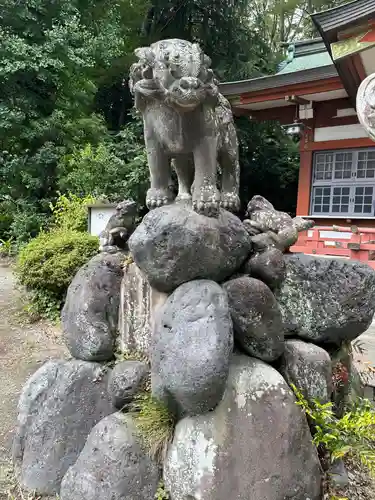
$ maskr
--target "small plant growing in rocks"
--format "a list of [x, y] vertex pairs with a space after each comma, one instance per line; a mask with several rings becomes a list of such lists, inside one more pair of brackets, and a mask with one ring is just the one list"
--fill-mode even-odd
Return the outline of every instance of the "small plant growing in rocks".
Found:
[[151, 458], [159, 462], [165, 457], [167, 446], [172, 441], [175, 425], [175, 419], [165, 404], [147, 392], [139, 395], [135, 398], [131, 406], [131, 412], [134, 418], [138, 430]]
[[156, 500], [170, 500], [170, 497], [168, 492], [166, 491], [165, 486], [163, 481], [162, 479], [159, 483], [159, 485], [154, 498]]
[[136, 350], [132, 350], [120, 351], [120, 350], [115, 353], [116, 362], [129, 361], [140, 361], [149, 364], [149, 360], [146, 354]]
[[347, 456], [356, 459], [366, 467], [374, 477], [375, 475], [375, 437], [374, 433], [375, 423], [375, 409], [371, 402], [360, 398], [358, 402], [345, 412], [342, 418], [338, 419], [335, 416], [332, 403], [321, 404], [318, 400], [307, 401], [300, 391], [294, 386], [292, 386], [297, 399], [297, 403], [304, 411], [309, 418], [314, 428], [314, 433], [313, 442], [317, 446], [319, 451], [328, 455], [331, 462]]

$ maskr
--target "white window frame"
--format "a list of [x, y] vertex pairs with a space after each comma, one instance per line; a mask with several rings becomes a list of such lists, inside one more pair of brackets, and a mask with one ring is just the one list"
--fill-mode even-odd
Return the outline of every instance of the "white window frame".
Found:
[[[364, 218], [374, 217], [375, 211], [375, 169], [374, 172], [374, 177], [366, 178], [358, 177], [359, 172], [358, 167], [359, 158], [361, 153], [374, 153], [374, 160], [370, 160], [375, 162], [375, 147], [373, 148], [366, 148], [318, 151], [314, 153], [313, 158], [310, 204], [310, 215], [314, 216]], [[357, 204], [358, 209], [360, 195], [356, 194], [356, 189], [361, 188], [372, 187], [372, 195], [367, 193], [367, 197], [372, 196], [372, 205], [371, 212], [355, 212]], [[337, 155], [344, 154], [343, 161], [348, 154], [352, 157], [350, 175], [346, 178], [334, 178], [335, 170], [335, 164], [344, 162], [337, 160]], [[329, 211], [321, 212], [315, 210], [316, 207], [315, 202], [320, 195], [316, 196], [316, 188], [326, 188], [326, 195], [329, 187]], [[334, 188], [345, 188], [345, 194], [347, 203], [341, 203], [342, 199], [340, 199], [338, 204], [335, 198], [336, 203], [333, 203], [334, 196], [338, 197], [342, 195], [334, 195]], [[348, 211], [341, 211], [333, 210], [333, 206], [337, 207], [337, 205], [348, 205]], [[323, 161], [323, 156], [332, 155], [332, 162]], [[323, 179], [316, 179], [318, 173], [322, 174]], [[323, 208], [323, 202], [319, 205]], [[346, 171], [343, 168], [342, 172]]]

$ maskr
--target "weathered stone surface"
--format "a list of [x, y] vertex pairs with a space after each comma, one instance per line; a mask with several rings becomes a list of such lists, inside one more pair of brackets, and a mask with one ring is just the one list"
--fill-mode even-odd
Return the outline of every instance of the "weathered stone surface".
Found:
[[113, 254], [101, 253], [93, 258], [79, 270], [68, 289], [66, 300], [61, 316], [64, 339], [72, 356], [79, 359], [90, 361], [100, 361], [113, 359], [118, 322], [118, 316], [120, 300], [120, 288], [122, 276], [122, 264], [124, 260], [124, 254], [120, 253]]
[[282, 251], [286, 250], [294, 244], [298, 238], [298, 232], [306, 230], [314, 225], [313, 221], [304, 219], [300, 217], [292, 218], [289, 214], [276, 210], [270, 202], [260, 195], [255, 195], [248, 203], [246, 216], [250, 219], [245, 219], [244, 223], [247, 229], [252, 236], [253, 246], [258, 250], [275, 247]]
[[131, 402], [134, 397], [140, 390], [145, 383], [150, 370], [145, 362], [128, 360], [116, 364], [111, 373], [108, 380], [108, 392], [115, 406], [119, 409], [123, 408], [126, 404]]
[[349, 483], [349, 479], [347, 471], [344, 463], [342, 459], [339, 459], [334, 461], [331, 465], [328, 470], [328, 474], [331, 482], [335, 487], [342, 488], [346, 487]]
[[235, 339], [244, 350], [250, 355], [261, 359], [265, 361], [272, 361], [278, 358], [282, 354], [284, 345], [283, 342], [284, 338], [281, 314], [277, 303], [270, 289], [262, 282], [256, 279], [245, 276], [228, 281], [223, 286], [228, 295], [228, 300], [234, 328]]
[[332, 366], [331, 359], [327, 351], [313, 344], [298, 340], [289, 340], [285, 342], [285, 349], [281, 361], [281, 372], [288, 384], [294, 384], [304, 395], [309, 400], [317, 399], [324, 403], [330, 401], [332, 390]]
[[148, 356], [155, 312], [158, 308], [165, 303], [168, 295], [157, 291], [150, 286], [145, 276], [134, 262], [124, 268], [124, 274], [121, 285], [120, 311], [119, 318], [119, 347], [122, 352], [132, 351], [136, 351]]
[[121, 202], [116, 206], [116, 210], [107, 223], [105, 229], [99, 234], [100, 251], [110, 253], [115, 253], [122, 250], [127, 250], [127, 240], [135, 228], [138, 214], [137, 204], [131, 199], [128, 199]]
[[358, 370], [364, 371], [365, 366], [359, 364], [354, 361], [351, 342], [348, 341], [343, 343], [339, 348], [330, 346], [330, 353], [332, 361], [333, 385], [333, 392], [332, 399], [334, 403], [335, 414], [339, 419], [343, 416], [347, 407], [355, 403], [358, 399], [365, 396], [364, 392], [364, 383]]
[[249, 236], [241, 221], [236, 216], [222, 209], [218, 218], [209, 218], [198, 214], [191, 209], [186, 202], [158, 208], [146, 215], [129, 240], [129, 247], [137, 264], [144, 273], [152, 286], [163, 292], [170, 292], [181, 284], [198, 278], [209, 279], [219, 282], [229, 277], [242, 265], [249, 253], [251, 245]]
[[21, 485], [40, 494], [52, 494], [59, 491], [60, 483], [68, 468], [75, 462], [85, 443], [87, 437], [93, 427], [104, 417], [115, 411], [107, 392], [107, 383], [108, 373], [99, 364], [79, 361], [70, 361], [54, 360], [46, 363], [29, 379], [23, 390], [19, 401], [17, 425], [13, 448], [13, 458], [17, 475]]
[[157, 489], [159, 478], [158, 466], [152, 462], [141, 446], [131, 416], [120, 413], [116, 413], [104, 419], [95, 426], [88, 437], [84, 448], [75, 464], [69, 469], [64, 478], [61, 487], [60, 500], [149, 500], [153, 499]]
[[221, 399], [225, 388], [233, 345], [232, 323], [226, 294], [218, 284], [207, 280], [196, 280], [182, 285], [174, 291], [158, 314], [156, 321], [151, 352], [152, 390], [155, 395], [166, 402], [172, 412], [180, 416], [203, 413], [215, 407]]
[[286, 266], [282, 252], [276, 248], [272, 248], [259, 253], [257, 253], [246, 262], [243, 269], [244, 273], [249, 275], [262, 281], [272, 289], [273, 289], [280, 285], [286, 276]]
[[305, 417], [295, 402], [294, 396], [280, 374], [271, 367], [258, 360], [242, 355], [233, 358], [224, 399], [212, 413], [182, 420], [177, 425], [173, 441], [170, 446], [164, 468], [164, 478], [167, 489], [171, 492], [171, 500], [226, 500], [230, 499], [273, 500], [321, 500], [320, 466]]
[[285, 256], [287, 268], [287, 276], [280, 288], [275, 294], [280, 306], [286, 331], [317, 343], [333, 343], [337, 345], [343, 341], [354, 339], [366, 330], [371, 323], [375, 308], [375, 272], [368, 266], [360, 262], [341, 259], [315, 257], [299, 254]]

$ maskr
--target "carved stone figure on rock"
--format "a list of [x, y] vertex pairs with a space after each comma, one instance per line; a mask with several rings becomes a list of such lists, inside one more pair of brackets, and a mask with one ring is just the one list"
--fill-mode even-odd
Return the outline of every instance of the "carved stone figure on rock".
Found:
[[127, 241], [134, 230], [136, 226], [136, 220], [138, 212], [136, 203], [131, 199], [129, 200], [125, 200], [116, 206], [116, 212], [110, 218], [105, 228], [99, 236], [100, 240], [100, 252], [116, 253], [120, 250], [125, 250], [127, 247]]
[[313, 227], [314, 222], [310, 220], [306, 220], [300, 217], [292, 218], [288, 213], [277, 211], [270, 202], [260, 195], [256, 195], [249, 202], [247, 208], [247, 218], [244, 223], [252, 239], [255, 249], [260, 251], [275, 247], [283, 252], [287, 250], [297, 241], [299, 232]]
[[358, 90], [357, 97], [357, 112], [359, 120], [362, 125], [365, 129], [370, 138], [375, 141], [375, 74], [371, 74], [362, 82]]
[[[192, 199], [194, 211], [209, 216], [217, 216], [220, 206], [231, 211], [238, 211], [240, 203], [238, 194], [239, 180], [238, 144], [230, 106], [228, 102], [219, 92], [213, 72], [210, 68], [211, 62], [210, 58], [204, 54], [198, 45], [180, 39], [171, 39], [157, 42], [148, 47], [139, 48], [134, 52], [140, 61], [132, 65], [130, 72], [130, 88], [135, 97], [135, 106], [143, 115], [145, 140], [150, 172], [151, 186], [147, 193], [146, 204], [151, 209], [173, 202], [174, 196], [170, 188], [172, 160], [176, 171], [179, 186], [177, 199]], [[221, 193], [217, 187], [218, 162], [221, 168]]]

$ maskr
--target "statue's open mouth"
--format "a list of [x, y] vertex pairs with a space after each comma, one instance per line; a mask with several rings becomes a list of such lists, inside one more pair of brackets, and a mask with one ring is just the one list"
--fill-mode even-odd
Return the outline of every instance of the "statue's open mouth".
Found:
[[184, 110], [191, 110], [197, 107], [204, 99], [204, 92], [195, 91], [191, 92], [186, 91], [179, 87], [175, 87], [170, 94], [170, 99], [172, 104]]
[[185, 103], [178, 100], [174, 100], [173, 103], [179, 107], [185, 109], [192, 109], [196, 108], [199, 104], [199, 101], [197, 100], [193, 102]]

